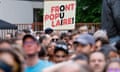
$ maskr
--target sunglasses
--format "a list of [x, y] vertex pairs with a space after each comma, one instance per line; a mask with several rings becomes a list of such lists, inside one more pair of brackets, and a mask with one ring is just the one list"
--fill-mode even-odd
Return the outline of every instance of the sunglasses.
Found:
[[50, 41], [55, 42], [59, 40], [58, 38], [54, 38]]

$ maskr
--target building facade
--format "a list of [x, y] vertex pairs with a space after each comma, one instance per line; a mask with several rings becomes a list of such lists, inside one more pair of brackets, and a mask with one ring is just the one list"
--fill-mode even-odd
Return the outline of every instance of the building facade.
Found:
[[35, 17], [36, 19], [35, 15], [36, 17], [35, 12], [36, 11], [40, 9], [43, 9], [43, 1], [39, 0], [0, 0], [0, 19], [4, 20], [13, 24], [31, 24], [36, 20]]

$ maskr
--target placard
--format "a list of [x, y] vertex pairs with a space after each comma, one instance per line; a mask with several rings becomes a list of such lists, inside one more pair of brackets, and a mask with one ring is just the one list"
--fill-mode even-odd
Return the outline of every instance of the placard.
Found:
[[64, 30], [75, 29], [75, 17], [76, 5], [76, 1], [74, 0], [63, 0], [65, 1], [61, 0], [45, 0], [44, 5], [44, 14], [43, 19], [44, 17], [43, 21], [44, 19], [44, 29], [49, 28], [51, 28], [55, 30]]

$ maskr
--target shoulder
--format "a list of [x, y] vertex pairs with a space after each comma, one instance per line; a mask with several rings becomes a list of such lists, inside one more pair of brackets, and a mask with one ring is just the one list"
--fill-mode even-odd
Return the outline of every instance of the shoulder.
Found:
[[44, 66], [52, 66], [53, 64], [54, 63], [44, 60], [40, 60], [39, 63]]

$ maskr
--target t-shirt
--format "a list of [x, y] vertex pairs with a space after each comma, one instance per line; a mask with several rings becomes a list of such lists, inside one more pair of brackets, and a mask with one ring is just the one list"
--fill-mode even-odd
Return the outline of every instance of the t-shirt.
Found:
[[26, 67], [24, 72], [42, 72], [43, 69], [52, 65], [54, 65], [52, 63], [47, 61], [41, 60], [39, 60], [37, 64], [33, 66], [28, 66]]

